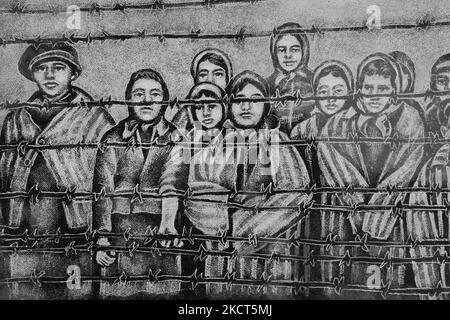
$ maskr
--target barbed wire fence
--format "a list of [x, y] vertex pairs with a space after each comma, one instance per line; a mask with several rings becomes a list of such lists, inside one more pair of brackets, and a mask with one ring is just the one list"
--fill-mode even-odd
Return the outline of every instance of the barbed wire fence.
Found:
[[[112, 12], [117, 11], [125, 14], [129, 11], [139, 10], [154, 11], [160, 11], [173, 9], [192, 8], [204, 7], [209, 8], [217, 5], [228, 4], [246, 4], [244, 3], [254, 4], [265, 0], [210, 0], [181, 2], [169, 2], [160, 0], [156, 0], [151, 3], [135, 3], [117, 2], [111, 5], [107, 6], [94, 2], [89, 6], [84, 6], [78, 7], [78, 11], [93, 14], [100, 14], [103, 12]], [[36, 14], [50, 14], [67, 13], [67, 8], [55, 6], [41, 9], [30, 8], [30, 5], [19, 1], [17, 2], [13, 2], [7, 7], [0, 8], [0, 14], [21, 14], [25, 15]]]
[[[384, 270], [400, 264], [431, 263], [444, 266], [450, 263], [447, 252], [440, 249], [450, 247], [450, 238], [420, 239], [409, 236], [408, 241], [384, 241], [371, 238], [368, 234], [354, 236], [354, 240], [341, 240], [330, 234], [324, 239], [312, 239], [294, 233], [290, 238], [266, 237], [253, 234], [246, 237], [233, 236], [224, 232], [220, 235], [194, 234], [185, 227], [180, 235], [159, 234], [156, 229], [150, 229], [144, 234], [137, 234], [128, 229], [123, 233], [105, 232], [89, 229], [83, 233], [64, 233], [59, 229], [53, 233], [39, 233], [4, 225], [0, 229], [0, 253], [9, 256], [32, 252], [71, 256], [86, 253], [92, 258], [98, 250], [112, 250], [132, 256], [138, 252], [154, 256], [171, 255], [189, 256], [203, 262], [208, 256], [220, 256], [232, 259], [244, 258], [266, 260], [269, 265], [281, 261], [294, 261], [311, 266], [324, 262], [334, 262], [347, 269], [354, 263], [368, 263], [377, 265]], [[234, 200], [239, 195], [261, 196], [266, 199], [275, 194], [305, 194], [309, 195], [371, 193], [400, 193], [423, 192], [431, 194], [449, 193], [450, 188], [438, 186], [414, 186], [402, 187], [394, 185], [374, 188], [365, 188], [350, 185], [345, 187], [324, 187], [311, 184], [302, 188], [288, 189], [278, 189], [273, 186], [261, 187], [261, 191], [234, 190], [215, 192], [195, 192], [191, 190], [176, 190], [175, 195], [185, 201], [213, 203], [231, 208], [251, 211], [255, 214], [263, 210], [289, 209], [296, 213], [295, 223], [300, 223], [309, 215], [330, 211], [345, 213], [349, 216], [358, 212], [386, 210], [401, 219], [409, 210], [449, 215], [450, 203], [445, 197], [440, 205], [413, 205], [400, 200], [393, 204], [380, 206], [358, 203], [351, 205], [330, 205], [311, 200], [295, 206], [277, 206], [245, 205]], [[442, 294], [450, 293], [450, 288], [439, 282], [435, 286], [391, 288], [391, 282], [383, 283], [380, 288], [369, 288], [363, 285], [347, 283], [342, 277], [335, 277], [331, 282], [296, 280], [274, 279], [267, 268], [260, 278], [254, 279], [236, 278], [235, 272], [228, 272], [221, 277], [206, 277], [197, 269], [190, 275], [161, 274], [161, 269], [149, 270], [148, 275], [135, 275], [122, 272], [112, 276], [82, 275], [79, 280], [83, 282], [111, 282], [117, 284], [132, 282], [175, 280], [191, 284], [193, 289], [200, 284], [226, 284], [228, 289], [235, 285], [255, 286], [260, 290], [270, 287], [292, 288], [293, 297], [306, 289], [333, 289], [338, 295], [343, 291], [379, 293], [385, 299], [392, 295], [414, 295], [422, 294], [437, 297]], [[0, 38], [0, 45], [4, 47], [17, 44], [32, 44], [37, 46], [42, 43], [67, 42], [73, 44], [155, 38], [162, 43], [170, 39], [226, 39], [242, 42], [249, 38], [275, 37], [280, 34], [277, 29], [270, 31], [248, 32], [244, 26], [234, 33], [208, 33], [193, 27], [186, 33], [165, 32], [149, 32], [145, 29], [127, 33], [112, 33], [106, 30], [83, 35], [68, 33], [53, 37], [29, 37], [5, 36]], [[65, 191], [44, 191], [35, 186], [26, 191], [0, 192], [0, 201], [21, 198], [34, 202], [44, 198], [52, 198], [70, 202], [77, 200], [98, 201], [105, 198], [130, 198], [134, 201], [141, 201], [146, 198], [157, 199], [175, 196], [139, 190], [139, 186], [125, 192], [77, 192], [76, 188], [68, 186]], [[166, 3], [159, 0], [152, 3], [130, 4], [118, 2], [108, 7], [95, 3], [90, 6], [80, 7], [80, 11], [93, 15], [114, 11], [126, 13], [133, 10], [159, 11], [195, 7], [213, 8], [217, 5], [246, 3], [254, 5], [264, 0], [209, 0], [189, 2]], [[0, 155], [6, 151], [14, 151], [23, 156], [30, 149], [94, 148], [102, 152], [107, 148], [150, 148], [180, 145], [193, 146], [192, 142], [177, 141], [161, 142], [156, 140], [151, 143], [122, 143], [105, 141], [97, 143], [77, 143], [61, 145], [45, 144], [29, 141], [0, 145]], [[353, 136], [344, 138], [335, 137], [279, 142], [280, 145], [314, 147], [318, 143], [386, 143], [394, 147], [404, 144], [423, 144], [440, 145], [450, 143], [450, 139], [434, 136], [409, 139], [402, 139], [398, 137], [376, 138]], [[313, 246], [328, 251], [333, 248], [341, 247], [346, 248], [344, 255], [330, 254], [317, 254], [314, 248], [304, 255], [282, 254], [277, 249], [269, 253], [240, 254], [236, 251], [209, 250], [202, 244], [206, 241], [217, 242], [224, 245], [228, 243], [241, 243], [256, 247], [260, 243], [287, 247]], [[6, 101], [0, 105], [0, 109], [11, 110], [26, 107], [46, 108], [61, 107], [69, 108], [78, 107], [90, 108], [120, 106], [126, 107], [146, 104], [103, 97], [95, 101], [83, 101], [76, 103], [51, 103], [45, 100], [42, 104]], [[326, 97], [304, 96], [299, 92], [282, 96], [277, 92], [274, 96], [254, 99], [239, 99], [229, 96], [214, 103], [266, 102], [277, 105], [289, 102], [318, 101], [326, 99], [357, 99], [364, 96], [358, 91], [351, 95]], [[388, 248], [410, 248], [427, 247], [435, 250], [433, 254], [425, 257], [398, 257], [387, 254], [383, 257], [350, 255], [349, 247], [358, 248], [367, 253], [372, 246]], [[15, 283], [31, 283], [39, 287], [43, 284], [66, 284], [71, 276], [48, 276], [45, 270], [36, 270], [27, 277], [13, 277], [0, 279], [0, 286]], [[381, 30], [425, 30], [435, 27], [450, 26], [450, 20], [437, 21], [427, 14], [412, 23], [382, 25]], [[303, 33], [322, 36], [329, 32], [360, 32], [368, 30], [367, 26], [313, 26], [309, 28], [284, 30], [283, 33]], [[56, 14], [67, 11], [63, 8], [53, 7], [41, 9], [29, 8], [20, 1], [7, 8], [0, 8], [0, 15]], [[443, 92], [428, 90], [422, 93], [394, 94], [386, 95], [394, 100], [443, 97], [450, 95], [450, 91]], [[201, 243], [198, 249], [176, 248], [165, 248], [160, 241], [179, 239], [190, 244]], [[137, 240], [126, 246], [104, 246], [97, 244], [96, 240], [101, 237], [130, 241]], [[175, 98], [161, 103], [183, 108], [202, 101]], [[223, 195], [227, 197], [226, 201], [203, 199], [208, 195]], [[49, 241], [55, 244], [42, 246], [38, 244]], [[197, 148], [205, 147], [205, 143], [198, 143]], [[70, 241], [67, 245], [63, 240]]]

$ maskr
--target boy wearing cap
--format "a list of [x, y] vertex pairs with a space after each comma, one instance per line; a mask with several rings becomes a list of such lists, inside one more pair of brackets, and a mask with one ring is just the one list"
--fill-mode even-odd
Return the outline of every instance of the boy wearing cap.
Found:
[[[82, 106], [81, 102], [93, 99], [81, 89], [71, 85], [82, 72], [76, 50], [65, 42], [27, 47], [17, 66], [23, 76], [37, 84], [39, 90], [32, 95], [27, 102], [43, 106], [39, 107], [31, 105], [12, 110], [6, 117], [0, 136], [0, 144], [18, 144], [22, 147], [11, 150], [4, 150], [0, 156], [0, 192], [27, 192], [29, 196], [2, 200], [1, 205], [4, 222], [12, 231], [20, 233], [24, 231], [54, 234], [58, 232], [84, 232], [90, 228], [92, 217], [92, 205], [90, 200], [72, 197], [71, 193], [77, 192], [90, 193], [97, 148], [75, 148], [67, 145], [81, 143], [98, 143], [101, 137], [114, 123], [113, 118], [102, 108]], [[41, 255], [30, 252], [22, 255], [18, 254], [10, 259], [10, 268], [11, 276], [23, 276], [31, 274], [35, 270], [44, 270], [47, 275], [56, 274], [60, 276], [67, 276], [66, 269], [70, 261], [63, 255], [51, 255], [45, 258]], [[12, 286], [11, 295], [30, 298], [65, 297], [56, 285], [43, 290], [28, 290], [25, 284], [19, 286]], [[56, 242], [52, 239], [38, 242], [37, 246], [47, 246], [68, 245], [62, 240]], [[66, 192], [65, 196], [57, 197], [44, 196], [41, 192]], [[52, 107], [51, 103], [75, 103], [70, 107]], [[77, 261], [82, 269], [91, 265], [86, 261]], [[40, 149], [29, 148], [27, 144], [44, 146]], [[61, 288], [68, 289], [64, 284]]]

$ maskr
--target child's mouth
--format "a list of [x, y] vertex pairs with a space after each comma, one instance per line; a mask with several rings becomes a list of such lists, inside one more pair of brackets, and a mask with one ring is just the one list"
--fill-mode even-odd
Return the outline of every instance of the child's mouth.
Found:
[[50, 83], [45, 83], [44, 86], [48, 89], [53, 89], [57, 87], [58, 85], [58, 83], [52, 82], [48, 82]]

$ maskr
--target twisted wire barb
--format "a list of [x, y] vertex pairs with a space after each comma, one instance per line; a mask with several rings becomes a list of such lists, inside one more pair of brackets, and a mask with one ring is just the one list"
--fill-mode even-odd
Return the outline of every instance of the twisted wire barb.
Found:
[[[336, 96], [326, 96], [302, 95], [298, 89], [294, 94], [280, 95], [278, 90], [273, 96], [248, 98], [238, 98], [233, 95], [227, 95], [221, 99], [201, 100], [203, 99], [180, 99], [177, 97], [171, 100], [164, 100], [157, 103], [185, 108], [193, 104], [212, 103], [222, 103], [229, 104], [234, 103], [251, 102], [256, 103], [260, 102], [265, 103], [265, 102], [275, 104], [275, 108], [287, 102], [294, 102], [298, 104], [307, 101], [318, 101], [332, 99], [347, 99], [356, 100], [365, 97], [388, 97], [395, 101], [406, 99], [414, 99], [423, 98], [432, 100], [437, 97], [446, 96], [450, 96], [450, 90], [443, 91], [427, 90], [425, 92], [405, 93], [378, 94], [366, 95], [359, 90], [352, 94]], [[77, 107], [94, 108], [101, 107], [124, 106], [124, 107], [148, 105], [148, 102], [138, 102], [123, 100], [113, 100], [111, 96], [103, 97], [98, 100], [74, 102], [51, 102], [46, 100], [41, 103], [25, 102], [18, 102], [20, 101], [11, 102], [7, 100], [0, 104], [0, 109], [7, 109], [9, 110], [26, 107], [45, 108]]]
[[[56, 37], [19, 37], [12, 35], [0, 38], [0, 45], [27, 44], [52, 43], [56, 42], [85, 43], [90, 44], [95, 41], [99, 41], [103, 42], [107, 40], [118, 41], [123, 41], [133, 39], [143, 39], [154, 38], [159, 40], [162, 44], [168, 39], [180, 39], [201, 40], [224, 39], [233, 40], [238, 43], [242, 43], [246, 38], [258, 38], [275, 37], [283, 33], [298, 34], [302, 33], [322, 36], [327, 32], [355, 32], [368, 31], [373, 32], [366, 25], [354, 26], [340, 26], [326, 27], [313, 25], [309, 28], [298, 28], [286, 30], [279, 32], [276, 28], [272, 31], [266, 31], [248, 32], [245, 27], [241, 27], [236, 33], [205, 33], [201, 30], [197, 28], [191, 28], [190, 32], [181, 33], [169, 32], [165, 32], [149, 33], [144, 29], [128, 33], [112, 33], [102, 29], [99, 33], [93, 34], [90, 32], [86, 35], [66, 34]], [[424, 30], [433, 27], [441, 27], [450, 25], [450, 21], [445, 20], [441, 21], [430, 20], [425, 22], [418, 18], [417, 22], [405, 24], [384, 24], [378, 29], [385, 30], [405, 30], [409, 29]]]
[[[191, 275], [169, 275], [161, 274], [159, 269], [154, 271], [150, 269], [148, 275], [130, 275], [125, 272], [116, 275], [106, 276], [85, 275], [81, 276], [77, 279], [81, 283], [93, 283], [108, 282], [114, 284], [126, 284], [132, 282], [144, 282], [177, 281], [191, 284], [193, 289], [200, 284], [221, 284], [226, 285], [227, 291], [232, 291], [232, 285], [256, 286], [259, 292], [265, 288], [292, 288], [291, 296], [296, 296], [303, 290], [307, 288], [312, 289], [333, 289], [339, 296], [344, 291], [354, 291], [361, 292], [378, 293], [385, 299], [390, 295], [414, 295], [423, 294], [431, 296], [437, 296], [450, 293], [450, 287], [444, 287], [441, 282], [434, 286], [420, 288], [414, 287], [391, 288], [391, 282], [381, 283], [380, 288], [370, 288], [366, 286], [358, 284], [350, 284], [345, 282], [343, 277], [335, 277], [331, 282], [319, 281], [289, 280], [281, 279], [274, 279], [272, 274], [263, 273], [261, 277], [254, 279], [235, 278], [235, 276], [228, 273], [221, 277], [206, 277], [196, 269]], [[31, 283], [39, 287], [43, 284], [65, 284], [73, 280], [68, 276], [47, 276], [44, 271], [35, 271], [29, 276], [4, 278], [0, 280], [0, 285], [8, 285], [12, 283]]]
[[[103, 12], [121, 12], [126, 14], [128, 10], [141, 10], [158, 11], [176, 9], [203, 7], [210, 8], [215, 5], [248, 3], [253, 4], [257, 2], [262, 2], [265, 0], [209, 0], [185, 2], [164, 2], [160, 0], [156, 0], [151, 3], [131, 3], [117, 2], [109, 6], [101, 5], [95, 2], [88, 6], [79, 6], [78, 9], [81, 12], [85, 12], [91, 14], [100, 14]], [[0, 14], [16, 14], [20, 15], [43, 14], [51, 14], [66, 13], [68, 8], [62, 7], [53, 7], [34, 9], [36, 8], [27, 8], [27, 5], [16, 2], [8, 8], [0, 8]]]

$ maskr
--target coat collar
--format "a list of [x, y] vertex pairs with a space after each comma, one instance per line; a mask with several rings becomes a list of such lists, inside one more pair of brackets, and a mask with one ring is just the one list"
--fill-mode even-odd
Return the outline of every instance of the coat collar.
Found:
[[[138, 121], [134, 119], [127, 119], [129, 120], [125, 121], [124, 128], [122, 132], [122, 138], [126, 140], [127, 140], [134, 136], [139, 134], [138, 129], [142, 124]], [[171, 128], [168, 122], [167, 122], [162, 116], [160, 120], [156, 125], [153, 126], [154, 130], [153, 138], [156, 134], [159, 138], [167, 134]]]
[[75, 86], [70, 86], [69, 90], [64, 94], [59, 97], [58, 97], [51, 99], [47, 98], [41, 91], [36, 91], [28, 100], [28, 102], [42, 102], [46, 101], [51, 102], [77, 102], [82, 100], [87, 101], [91, 101], [92, 97], [83, 90], [82, 89]]
[[357, 111], [356, 107], [351, 107], [345, 111], [342, 117], [344, 119], [350, 119], [357, 116], [362, 117], [364, 119], [382, 116], [386, 116], [396, 111], [400, 108], [401, 104], [402, 103], [398, 104], [392, 104], [384, 110], [382, 112], [378, 113], [375, 115], [370, 115]]
[[441, 166], [447, 166], [449, 161], [450, 145], [446, 144], [447, 145], [444, 145], [437, 151], [435, 155], [432, 159], [431, 162], [430, 167]]

